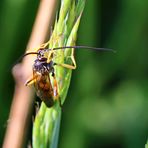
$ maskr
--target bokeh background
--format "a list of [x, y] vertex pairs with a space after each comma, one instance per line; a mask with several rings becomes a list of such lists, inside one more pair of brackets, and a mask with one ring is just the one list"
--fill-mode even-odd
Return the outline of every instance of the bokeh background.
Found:
[[[148, 101], [148, 64], [147, 60], [148, 50], [148, 0], [92, 0], [87, 0], [84, 12], [78, 34], [78, 45], [86, 45], [91, 46], [111, 48], [117, 51], [115, 54], [110, 52], [102, 52], [80, 49], [76, 50], [76, 59], [78, 68], [73, 73], [72, 79], [68, 95], [63, 108], [59, 146], [61, 148], [140, 148], [144, 147], [148, 137], [148, 115], [147, 111]], [[2, 145], [5, 131], [7, 126], [7, 121], [11, 105], [14, 88], [14, 81], [11, 72], [11, 68], [19, 56], [23, 54], [30, 35], [35, 16], [38, 6], [39, 1], [33, 0], [1, 0], [0, 9], [0, 145]]]

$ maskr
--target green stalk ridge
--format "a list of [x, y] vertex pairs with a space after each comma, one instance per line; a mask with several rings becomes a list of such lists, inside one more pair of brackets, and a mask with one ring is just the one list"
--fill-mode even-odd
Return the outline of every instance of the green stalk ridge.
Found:
[[[56, 19], [53, 32], [51, 38], [50, 36], [50, 41], [49, 48], [54, 47], [71, 46], [76, 44], [77, 33], [81, 17], [85, 4], [85, 0], [61, 0], [61, 5], [59, 13], [59, 18]], [[50, 108], [46, 107], [46, 106], [43, 101], [41, 105], [41, 106], [36, 116], [33, 126], [33, 147], [36, 148], [48, 148], [46, 147], [52, 148], [56, 148], [58, 144], [58, 139], [60, 126], [61, 112], [61, 108], [58, 101], [56, 101], [54, 106]], [[64, 68], [59, 66], [55, 66], [55, 72], [56, 78], [58, 85], [58, 92], [62, 102], [62, 104], [64, 103], [68, 90], [70, 83], [71, 78], [72, 70]], [[56, 55], [53, 59], [54, 62], [61, 63], [72, 64], [70, 57], [73, 49], [63, 49], [55, 51], [55, 55]], [[53, 82], [51, 75], [50, 77]]]

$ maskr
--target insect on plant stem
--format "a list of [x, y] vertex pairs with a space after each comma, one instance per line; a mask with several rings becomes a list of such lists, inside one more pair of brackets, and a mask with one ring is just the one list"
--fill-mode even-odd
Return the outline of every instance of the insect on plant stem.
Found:
[[[71, 60], [73, 64], [59, 63], [55, 63], [53, 60], [55, 50], [71, 48], [78, 49], [78, 48], [89, 49], [100, 51], [110, 51], [115, 52], [114, 50], [106, 48], [100, 48], [85, 46], [62, 46], [64, 47], [46, 48], [48, 49], [41, 47], [39, 49], [38, 47], [36, 52], [29, 52], [25, 54], [20, 58], [22, 58], [26, 56], [36, 54], [37, 56], [36, 60], [34, 61], [33, 68], [33, 75], [31, 79], [27, 80], [26, 85], [27, 86], [34, 84], [36, 91], [37, 96], [45, 103], [47, 107], [52, 107], [57, 99], [59, 101], [59, 105], [62, 106], [60, 98], [58, 91], [58, 86], [55, 74], [54, 66], [59, 66], [70, 69], [76, 69], [76, 64], [73, 53], [71, 56]], [[51, 76], [53, 79], [53, 83], [51, 83]], [[46, 47], [45, 45], [44, 47]]]

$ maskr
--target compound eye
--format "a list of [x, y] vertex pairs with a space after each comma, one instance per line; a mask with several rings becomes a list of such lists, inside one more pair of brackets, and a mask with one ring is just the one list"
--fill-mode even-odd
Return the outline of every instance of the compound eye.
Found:
[[44, 52], [41, 50], [39, 50], [38, 53], [38, 57], [39, 59], [44, 57]]
[[44, 52], [41, 50], [38, 51], [38, 52], [40, 56], [44, 56]]

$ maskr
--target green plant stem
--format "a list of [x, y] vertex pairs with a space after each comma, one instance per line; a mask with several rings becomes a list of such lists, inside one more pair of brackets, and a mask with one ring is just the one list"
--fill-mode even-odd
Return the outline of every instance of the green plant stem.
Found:
[[[84, 8], [85, 2], [85, 0], [78, 0], [77, 4], [75, 0], [62, 0], [61, 3], [61, 7], [59, 12], [59, 16], [58, 20], [55, 21], [55, 25], [54, 28], [50, 41], [49, 47], [52, 47], [71, 46], [76, 44], [77, 32], [79, 25], [81, 16]], [[60, 123], [61, 115], [61, 107], [60, 107], [58, 102], [56, 101], [54, 106], [51, 108], [47, 108], [45, 104], [43, 102], [36, 116], [33, 128], [33, 147], [36, 148], [41, 147], [46, 148], [44, 147], [56, 148], [58, 144], [58, 139]], [[55, 71], [56, 79], [58, 83], [58, 90], [62, 103], [63, 104], [65, 100], [68, 90], [70, 83], [70, 82], [72, 71], [71, 69], [67, 69], [59, 66], [55, 66]], [[66, 49], [64, 50], [59, 50], [55, 51], [56, 56], [53, 59], [54, 62], [72, 64], [69, 57], [71, 56], [72, 52], [73, 49]]]

